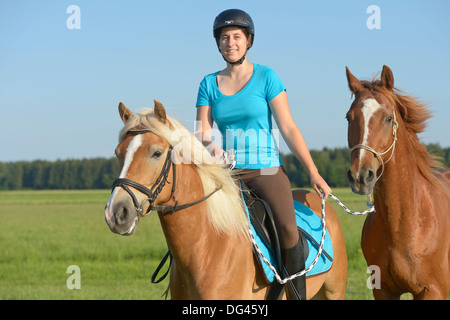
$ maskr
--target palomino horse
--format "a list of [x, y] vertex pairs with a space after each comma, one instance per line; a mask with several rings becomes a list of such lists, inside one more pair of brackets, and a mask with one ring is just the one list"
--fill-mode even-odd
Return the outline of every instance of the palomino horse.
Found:
[[373, 292], [375, 299], [398, 299], [402, 293], [409, 292], [413, 294], [414, 299], [445, 299], [450, 290], [450, 170], [432, 170], [438, 165], [419, 141], [417, 134], [424, 130], [426, 121], [430, 116], [430, 112], [414, 98], [406, 95], [394, 87], [393, 73], [387, 66], [383, 66], [380, 80], [360, 81], [346, 69], [349, 88], [356, 97], [347, 114], [348, 126], [348, 143], [351, 150], [351, 166], [346, 175], [354, 193], [364, 195], [373, 192], [376, 211], [367, 217], [362, 232], [362, 248], [367, 264], [380, 267], [380, 288], [374, 288]]
[[[120, 177], [113, 182], [115, 187], [105, 208], [105, 219], [111, 231], [123, 235], [131, 235], [135, 230], [139, 220], [152, 211], [157, 211], [168, 246], [173, 257], [173, 266], [171, 270], [169, 287], [172, 299], [265, 299], [269, 288], [254, 257], [248, 231], [248, 222], [239, 189], [228, 169], [209, 153], [198, 139], [176, 120], [168, 117], [162, 104], [155, 100], [155, 109], [133, 114], [123, 104], [119, 103], [119, 112], [125, 126], [121, 132], [116, 154], [120, 162]], [[307, 297], [319, 296], [328, 299], [343, 299], [347, 280], [347, 256], [340, 222], [332, 207], [326, 204], [326, 223], [333, 243], [334, 259], [333, 265], [329, 272], [307, 279]], [[299, 190], [294, 192], [294, 198], [310, 207], [320, 215], [321, 202], [318, 196], [309, 192]]]

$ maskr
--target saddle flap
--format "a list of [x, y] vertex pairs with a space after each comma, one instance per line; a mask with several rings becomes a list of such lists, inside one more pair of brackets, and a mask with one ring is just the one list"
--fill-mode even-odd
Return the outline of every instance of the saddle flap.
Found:
[[270, 248], [275, 252], [273, 246], [274, 239], [276, 242], [278, 237], [276, 232], [275, 227], [267, 213], [268, 207], [267, 203], [261, 199], [252, 199], [248, 202], [247, 206], [249, 209], [251, 222], [266, 244]]
[[278, 236], [276, 229], [275, 224], [271, 210], [266, 201], [255, 196], [248, 188], [242, 180], [240, 181], [244, 202], [246, 203], [251, 223], [262, 240], [265, 244], [272, 252], [277, 261], [278, 266], [282, 266], [281, 253]]

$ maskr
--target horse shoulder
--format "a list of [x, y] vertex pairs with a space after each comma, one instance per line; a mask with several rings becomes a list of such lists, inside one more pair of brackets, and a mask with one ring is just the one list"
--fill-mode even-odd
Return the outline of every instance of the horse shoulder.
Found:
[[[416, 231], [413, 235], [418, 247], [423, 247], [424, 254], [431, 251], [444, 251], [449, 249], [450, 243], [450, 239], [447, 235], [450, 228], [450, 215], [448, 209], [450, 206], [450, 180], [441, 182], [445, 192], [443, 193], [439, 192], [436, 188], [428, 188], [423, 185], [422, 196], [417, 204], [416, 211]], [[447, 239], [446, 243], [443, 243], [442, 239]], [[450, 175], [450, 170], [447, 170], [449, 177]]]
[[388, 244], [385, 237], [379, 235], [386, 235], [386, 234], [381, 223], [377, 217], [377, 212], [369, 214], [366, 218], [363, 227], [361, 235], [361, 247], [364, 255], [369, 265], [380, 265], [382, 263], [387, 261], [386, 253], [389, 249], [387, 247]]

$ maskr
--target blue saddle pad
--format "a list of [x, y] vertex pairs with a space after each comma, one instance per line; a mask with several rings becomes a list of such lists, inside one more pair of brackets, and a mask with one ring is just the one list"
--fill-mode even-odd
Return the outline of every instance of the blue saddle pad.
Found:
[[[322, 221], [312, 210], [303, 204], [294, 200], [295, 213], [296, 213], [297, 226], [302, 230], [306, 237], [309, 247], [309, 254], [305, 263], [305, 267], [308, 268], [316, 257], [321, 240], [322, 234]], [[323, 251], [316, 265], [307, 273], [307, 277], [327, 272], [331, 268], [333, 260], [333, 251], [331, 239], [327, 229], [326, 231], [325, 242], [323, 247]], [[267, 260], [278, 270], [278, 266], [275, 258], [272, 252], [258, 234], [253, 225], [251, 225], [251, 228], [258, 246], [261, 251]], [[257, 255], [266, 277], [267, 281], [271, 283], [275, 280], [275, 276], [273, 272], [261, 258]], [[248, 210], [247, 211], [247, 215], [249, 215]]]

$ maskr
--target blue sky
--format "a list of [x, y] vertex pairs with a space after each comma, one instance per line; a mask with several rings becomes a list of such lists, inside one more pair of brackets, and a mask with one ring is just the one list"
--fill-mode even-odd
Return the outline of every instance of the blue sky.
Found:
[[[0, 132], [1, 138], [0, 161], [105, 157], [112, 157], [122, 123], [116, 110], [120, 100], [132, 110], [153, 106], [153, 98], [161, 101], [171, 116], [182, 121], [189, 129], [193, 130], [198, 86], [204, 75], [223, 69], [225, 65], [216, 48], [212, 33], [213, 20], [218, 13], [228, 8], [240, 8], [249, 12], [255, 24], [255, 43], [248, 56], [249, 61], [269, 66], [277, 72], [286, 86], [292, 114], [311, 150], [347, 146], [345, 115], [351, 103], [345, 75], [345, 65], [359, 78], [371, 78], [386, 64], [393, 70], [396, 86], [430, 103], [434, 116], [422, 138], [425, 143], [438, 142], [444, 147], [450, 147], [448, 124], [450, 113], [450, 2], [444, 0], [418, 1], [387, 1], [375, 0], [331, 1], [267, 0], [215, 1], [211, 0], [189, 1], [104, 1], [53, 1], [0, 1]], [[65, 22], [70, 15], [66, 11], [70, 5], [78, 5], [81, 11], [81, 29], [68, 30]], [[366, 22], [370, 15], [366, 11], [370, 5], [377, 5], [381, 11], [381, 29], [367, 29]], [[281, 150], [287, 152], [286, 146], [282, 143]]]

